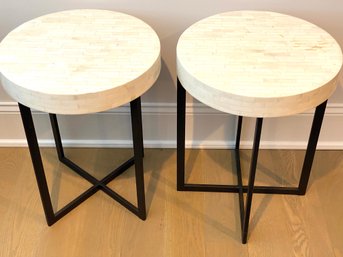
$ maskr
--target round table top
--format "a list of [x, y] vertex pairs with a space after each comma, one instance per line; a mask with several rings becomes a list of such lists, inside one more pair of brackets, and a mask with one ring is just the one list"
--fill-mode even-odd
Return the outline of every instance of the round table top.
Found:
[[283, 14], [261, 11], [235, 11], [215, 15], [199, 21], [188, 28], [180, 37], [177, 46], [177, 72], [181, 83], [190, 94], [205, 104], [219, 110], [238, 115], [254, 117], [273, 117], [289, 115], [302, 112], [318, 105], [326, 100], [334, 91], [336, 87], [338, 74], [342, 65], [342, 53], [339, 45], [329, 34], [322, 29], [304, 20]]
[[159, 75], [161, 64], [159, 38], [153, 29], [141, 20], [126, 14], [104, 10], [81, 9], [54, 13], [39, 17], [23, 24], [15, 29], [6, 36], [0, 44], [0, 68], [2, 83], [7, 93], [17, 101], [29, 107], [50, 113], [65, 114], [79, 114], [103, 111], [129, 102], [140, 96], [153, 85]]

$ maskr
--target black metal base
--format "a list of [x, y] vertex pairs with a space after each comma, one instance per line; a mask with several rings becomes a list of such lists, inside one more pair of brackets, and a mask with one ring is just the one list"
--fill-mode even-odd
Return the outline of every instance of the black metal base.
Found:
[[[186, 92], [179, 80], [177, 80], [177, 191], [184, 191], [219, 192], [231, 192], [239, 194], [239, 204], [241, 224], [242, 240], [243, 245], [247, 242], [248, 230], [253, 193], [278, 194], [304, 195], [306, 191], [318, 140], [327, 102], [326, 101], [319, 105], [316, 109], [313, 121], [302, 170], [300, 180], [298, 187], [282, 187], [260, 186], [254, 186], [260, 139], [261, 135], [263, 119], [258, 117], [256, 120], [255, 131], [248, 185], [244, 186], [242, 182], [242, 177], [239, 152], [240, 148], [240, 140], [242, 124], [242, 116], [238, 116], [235, 151], [235, 161], [237, 173], [237, 185], [192, 184], [185, 183], [185, 118], [186, 96]], [[246, 198], [246, 202], [244, 205], [243, 193], [247, 193]]]
[[[146, 218], [145, 195], [144, 188], [143, 159], [143, 143], [142, 130], [141, 107], [140, 97], [130, 102], [131, 112], [131, 116], [133, 139], [134, 156], [125, 162], [101, 180], [98, 180], [66, 157], [64, 153], [60, 134], [56, 114], [49, 114], [59, 160], [93, 185], [87, 190], [64, 207], [55, 213], [53, 209], [42, 161], [36, 134], [31, 112], [31, 109], [19, 103], [19, 106], [33, 165], [40, 194], [48, 226], [52, 225], [95, 193], [100, 190], [104, 192], [123, 206], [143, 220], [147, 219]], [[137, 195], [137, 201], [138, 207], [135, 206], [106, 185], [133, 165], [135, 164], [136, 187]]]

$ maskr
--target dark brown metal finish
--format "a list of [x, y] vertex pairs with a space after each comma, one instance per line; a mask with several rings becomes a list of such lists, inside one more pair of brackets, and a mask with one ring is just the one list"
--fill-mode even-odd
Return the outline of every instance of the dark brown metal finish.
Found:
[[185, 190], [185, 184], [184, 180], [185, 174], [185, 156], [184, 158], [185, 152], [185, 116], [186, 96], [186, 92], [182, 85], [181, 86], [181, 82], [177, 78], [177, 191], [181, 191]]
[[324, 116], [327, 103], [327, 101], [325, 101], [317, 107], [315, 112], [313, 121], [309, 138], [305, 157], [302, 169], [301, 176], [298, 188], [299, 188], [299, 194], [301, 195], [305, 195], [307, 188], [310, 175], [314, 157], [320, 132], [322, 123]]
[[255, 131], [253, 147], [250, 168], [248, 186], [245, 206], [243, 223], [242, 234], [242, 242], [244, 245], [247, 241], [248, 230], [251, 208], [252, 200], [254, 189], [254, 184], [257, 165], [258, 154], [262, 128], [263, 119], [261, 118], [257, 118], [255, 127]]

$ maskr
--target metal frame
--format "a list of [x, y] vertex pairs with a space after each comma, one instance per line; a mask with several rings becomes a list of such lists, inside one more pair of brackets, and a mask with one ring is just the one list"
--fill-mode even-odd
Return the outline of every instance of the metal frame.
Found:
[[[52, 202], [50, 196], [38, 143], [35, 129], [30, 108], [19, 103], [19, 107], [26, 136], [33, 165], [42, 203], [47, 223], [50, 227], [52, 225], [87, 199], [98, 191], [101, 190], [123, 206], [143, 220], [146, 220], [145, 193], [144, 189], [143, 150], [142, 121], [141, 114], [141, 102], [139, 97], [130, 103], [133, 140], [134, 156], [125, 162], [101, 180], [97, 179], [66, 157], [64, 153], [58, 124], [56, 114], [49, 114], [58, 156], [59, 160], [93, 185], [87, 190], [55, 213], [53, 209]], [[136, 181], [137, 201], [138, 207], [135, 206], [106, 185], [133, 165], [135, 163], [135, 173]]]
[[[261, 133], [262, 129], [263, 118], [256, 118], [255, 132], [250, 167], [248, 186], [243, 185], [242, 181], [242, 177], [239, 152], [240, 148], [240, 140], [243, 116], [238, 116], [235, 150], [235, 161], [237, 173], [237, 185], [194, 184], [185, 183], [185, 119], [186, 97], [186, 92], [178, 78], [177, 83], [177, 191], [184, 191], [219, 192], [231, 192], [239, 194], [239, 205], [241, 225], [242, 239], [243, 244], [247, 243], [248, 229], [253, 193], [276, 194], [305, 195], [318, 140], [327, 102], [325, 101], [316, 107], [306, 152], [302, 169], [299, 185], [295, 187], [256, 186], [254, 185]], [[243, 193], [247, 193], [246, 202], [244, 205]]]

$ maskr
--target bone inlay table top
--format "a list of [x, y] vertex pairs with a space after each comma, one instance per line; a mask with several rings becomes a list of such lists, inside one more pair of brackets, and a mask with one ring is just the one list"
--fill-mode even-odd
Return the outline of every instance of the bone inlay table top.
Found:
[[189, 27], [180, 37], [177, 47], [177, 68], [178, 76], [185, 89], [193, 96], [207, 105], [222, 111], [238, 115], [256, 117], [272, 117], [289, 115], [302, 112], [315, 107], [329, 98], [336, 88], [338, 74], [342, 65], [342, 53], [340, 47], [333, 37], [322, 29], [304, 20], [283, 14], [260, 11], [235, 11], [216, 15], [203, 19]]
[[2, 83], [7, 93], [17, 101], [32, 108], [51, 113], [64, 114], [78, 114], [102, 111], [127, 103], [141, 95], [151, 87], [159, 75], [161, 63], [160, 58], [160, 40], [152, 28], [142, 21], [129, 15], [111, 11], [83, 9], [79, 10], [65, 11], [42, 16], [25, 23], [8, 34], [0, 44], [0, 68]]

